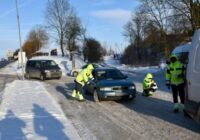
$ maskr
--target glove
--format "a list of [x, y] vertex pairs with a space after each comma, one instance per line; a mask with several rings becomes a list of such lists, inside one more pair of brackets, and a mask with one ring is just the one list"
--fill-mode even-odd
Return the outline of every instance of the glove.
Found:
[[166, 81], [166, 85], [169, 90], [170, 88], [170, 82], [168, 81]]
[[86, 84], [95, 84], [95, 82], [93, 80], [89, 79]]

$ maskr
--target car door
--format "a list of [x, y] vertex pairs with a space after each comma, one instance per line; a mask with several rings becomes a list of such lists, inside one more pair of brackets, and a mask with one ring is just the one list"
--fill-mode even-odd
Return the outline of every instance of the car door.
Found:
[[96, 81], [97, 83], [96, 78], [95, 72], [94, 70], [92, 74], [94, 78], [93, 82], [91, 82], [85, 86], [85, 91], [90, 94], [93, 94], [94, 92], [94, 90], [96, 86]]
[[194, 37], [193, 44], [192, 42], [193, 47], [192, 51], [189, 53], [191, 53], [189, 58], [189, 62], [187, 72], [188, 89], [188, 99], [192, 101], [194, 101], [198, 103], [200, 102], [200, 94], [199, 90], [200, 84], [200, 31], [199, 29], [199, 34], [196, 35], [196, 37]]
[[31, 66], [30, 70], [29, 68], [29, 73], [31, 77], [35, 78], [39, 78], [40, 72], [40, 61], [32, 61]]
[[30, 61], [27, 66], [27, 72], [29, 75], [29, 76], [34, 78], [35, 77], [34, 72], [35, 74], [35, 61]]
[[34, 74], [36, 78], [40, 78], [42, 69], [42, 62], [40, 61], [36, 61]]

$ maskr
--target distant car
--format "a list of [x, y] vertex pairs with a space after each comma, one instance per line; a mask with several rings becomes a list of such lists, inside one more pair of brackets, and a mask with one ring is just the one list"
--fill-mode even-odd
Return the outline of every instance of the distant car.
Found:
[[28, 60], [26, 65], [25, 72], [25, 76], [27, 79], [34, 78], [38, 78], [43, 81], [43, 80], [53, 78], [60, 79], [62, 75], [62, 72], [58, 65], [57, 65], [55, 61], [51, 60]]
[[97, 68], [93, 71], [93, 75], [95, 79], [94, 82], [92, 82], [88, 85], [85, 86], [86, 94], [88, 94], [93, 95], [94, 101], [97, 102], [100, 100], [115, 100], [124, 99], [122, 98], [133, 100], [136, 95], [136, 87], [133, 81], [129, 79], [125, 75], [121, 73], [121, 71], [115, 68], [105, 68], [101, 67], [103, 68]]
[[[79, 68], [72, 69], [71, 74], [71, 76], [76, 77], [81, 70], [87, 67], [88, 64], [85, 65], [78, 69]], [[96, 68], [104, 67], [104, 65], [102, 64], [92, 63], [95, 69]]]

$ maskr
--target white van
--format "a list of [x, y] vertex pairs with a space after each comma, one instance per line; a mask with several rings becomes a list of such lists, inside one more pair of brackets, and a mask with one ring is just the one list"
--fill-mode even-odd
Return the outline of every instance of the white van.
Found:
[[186, 92], [186, 96], [185, 109], [187, 113], [197, 121], [200, 122], [200, 29], [195, 32], [195, 33], [192, 40], [192, 48], [189, 55], [189, 62], [187, 68], [187, 81]]
[[188, 59], [189, 53], [192, 47], [191, 44], [191, 42], [189, 42], [189, 43], [177, 46], [172, 52], [172, 54], [175, 54], [179, 59], [182, 63], [187, 64], [188, 63]]

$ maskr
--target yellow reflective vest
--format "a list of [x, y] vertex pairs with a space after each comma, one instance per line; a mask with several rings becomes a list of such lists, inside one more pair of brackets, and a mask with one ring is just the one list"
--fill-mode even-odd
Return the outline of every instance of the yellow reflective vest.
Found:
[[87, 83], [89, 79], [92, 79], [93, 77], [91, 71], [86, 68], [84, 69], [77, 75], [76, 80], [76, 81], [82, 85], [82, 86], [86, 85], [84, 84]]
[[170, 63], [170, 64], [167, 68], [166, 76], [166, 80], [170, 82], [170, 84], [175, 85], [179, 85], [184, 83], [185, 75], [185, 68], [183, 64], [179, 61], [174, 62], [176, 63]]
[[151, 85], [155, 83], [152, 79], [145, 78], [143, 81], [143, 90], [151, 88]]

